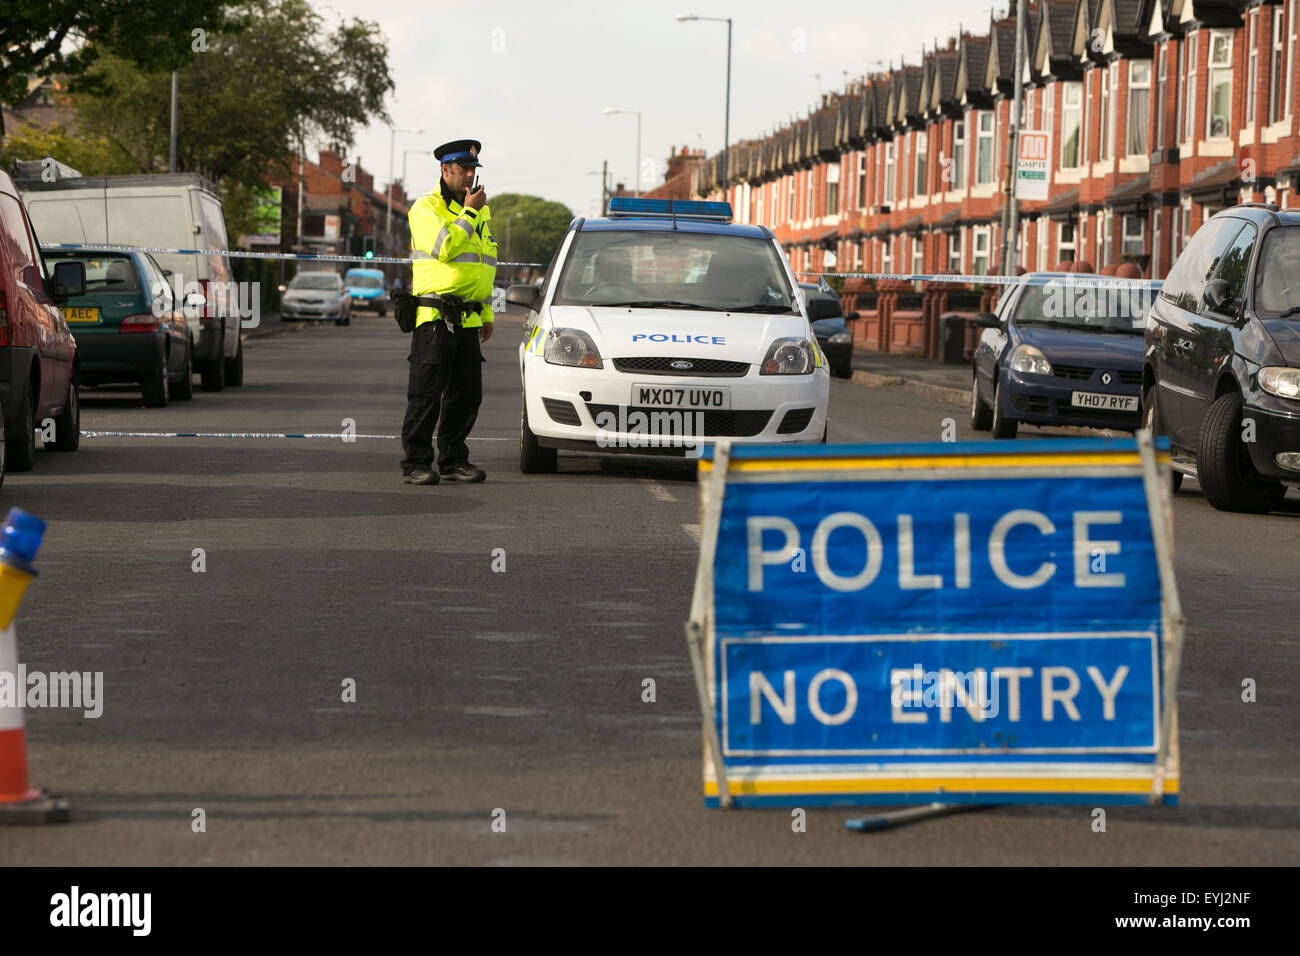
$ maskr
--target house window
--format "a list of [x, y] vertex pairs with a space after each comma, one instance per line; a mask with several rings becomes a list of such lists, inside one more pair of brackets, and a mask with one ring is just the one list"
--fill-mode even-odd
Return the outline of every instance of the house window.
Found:
[[1206, 130], [1209, 138], [1227, 137], [1230, 132], [1232, 89], [1232, 33], [1224, 31], [1211, 31], [1207, 92]]
[[972, 230], [973, 239], [972, 274], [979, 275], [987, 275], [989, 271], [990, 251], [990, 231], [988, 226], [976, 227]]
[[1129, 73], [1126, 148], [1126, 155], [1146, 155], [1148, 151], [1148, 137], [1151, 73], [1151, 61], [1134, 60], [1129, 62]]
[[812, 219], [815, 214], [814, 210], [815, 188], [815, 176], [816, 170], [808, 170], [805, 175], [806, 188], [804, 199], [804, 220]]
[[962, 246], [963, 232], [955, 231], [948, 234], [948, 270], [960, 274], [962, 270]]
[[1059, 224], [1058, 229], [1058, 257], [1060, 262], [1073, 262], [1075, 258], [1075, 226], [1073, 222], [1066, 221]]
[[1122, 254], [1127, 257], [1141, 257], [1145, 252], [1145, 219], [1139, 215], [1123, 215], [1122, 220]]
[[1042, 122], [1041, 129], [1049, 133], [1049, 143], [1054, 132], [1053, 126], [1054, 122], [1054, 108], [1055, 88], [1051, 85], [1047, 85], [1043, 91]]
[[1177, 67], [1175, 75], [1175, 96], [1176, 112], [1174, 132], [1175, 143], [1181, 137], [1183, 132], [1184, 112], [1183, 108], [1186, 90], [1185, 75], [1185, 50], [1189, 41], [1185, 41], [1177, 46]]
[[1284, 101], [1282, 94], [1283, 30], [1284, 10], [1280, 7], [1274, 9], [1272, 18], [1270, 67], [1269, 124], [1278, 122], [1283, 116], [1282, 110]]
[[1258, 61], [1258, 10], [1251, 10], [1247, 19], [1249, 40], [1246, 113], [1243, 122], [1244, 126], [1251, 127], [1255, 126]]
[[1115, 108], [1114, 99], [1116, 94], [1118, 62], [1112, 62], [1100, 79], [1100, 107], [1098, 160], [1111, 159], [1114, 145], [1115, 117]]
[[792, 175], [788, 177], [788, 197], [787, 220], [792, 224], [795, 219], [795, 206], [796, 196], [795, 177]]
[[892, 274], [892, 262], [891, 249], [892, 237], [887, 237], [879, 241], [881, 257], [881, 273], [887, 275]]
[[1161, 278], [1161, 241], [1162, 237], [1161, 222], [1161, 207], [1155, 207], [1152, 211], [1152, 223], [1153, 235], [1151, 268], [1149, 274], [1153, 278]]
[[894, 142], [886, 142], [885, 149], [884, 198], [883, 203], [892, 205], [894, 198]]
[[755, 222], [759, 224], [765, 224], [764, 214], [765, 208], [764, 199], [766, 190], [765, 187], [760, 187], [755, 202]]
[[1105, 224], [1106, 218], [1103, 212], [1099, 211], [1096, 215], [1095, 248], [1094, 264], [1097, 269], [1107, 264], [1106, 254], [1105, 231]]
[[1184, 141], [1193, 141], [1196, 133], [1195, 120], [1197, 115], [1196, 106], [1196, 79], [1197, 48], [1199, 37], [1199, 32], [1190, 33], [1184, 42], [1187, 47], [1185, 85], [1185, 103], [1183, 112], [1184, 126], [1182, 137]]
[[977, 129], [976, 160], [976, 185], [982, 185], [993, 183], [994, 163], [994, 114], [990, 111], [978, 112]]
[[927, 141], [928, 137], [926, 131], [918, 131], [913, 134], [914, 138], [914, 149], [915, 182], [913, 192], [914, 196], [923, 196], [928, 193], [927, 184]]
[[966, 142], [966, 125], [964, 119], [954, 120], [950, 189], [957, 190], [963, 188]]
[[1294, 85], [1294, 68], [1297, 52], [1297, 32], [1296, 28], [1299, 0], [1290, 0], [1288, 20], [1288, 48], [1290, 52], [1287, 58], [1287, 72], [1285, 110], [1287, 116], [1292, 115], [1292, 96]]
[[859, 209], [865, 209], [867, 204], [866, 200], [867, 194], [867, 169], [865, 152], [859, 152], [857, 155], [858, 169], [857, 204]]
[[1061, 164], [1062, 169], [1077, 169], [1080, 164], [1080, 140], [1082, 85], [1076, 82], [1062, 83]]
[[1157, 114], [1157, 135], [1155, 145], [1157, 149], [1163, 149], [1165, 140], [1164, 136], [1165, 130], [1165, 114], [1164, 93], [1166, 89], [1167, 73], [1167, 43], [1160, 44], [1158, 75], [1156, 94]]
[[834, 216], [838, 214], [839, 183], [840, 163], [831, 163], [827, 168], [826, 216]]

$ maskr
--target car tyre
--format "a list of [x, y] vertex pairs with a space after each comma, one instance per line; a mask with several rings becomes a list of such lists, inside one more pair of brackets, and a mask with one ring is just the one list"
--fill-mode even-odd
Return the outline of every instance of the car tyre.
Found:
[[17, 426], [17, 433], [6, 437], [7, 470], [19, 472], [30, 471], [35, 465], [35, 426], [32, 395], [28, 392], [20, 397], [15, 419]]
[[1014, 439], [1017, 435], [1019, 422], [1015, 419], [1006, 417], [1003, 411], [1003, 405], [1001, 397], [1000, 383], [995, 386], [991, 421], [990, 425], [992, 434], [995, 439]]
[[971, 426], [974, 431], [989, 431], [993, 424], [993, 411], [983, 400], [979, 393], [978, 386], [978, 375], [973, 373], [972, 380], [971, 407]]
[[170, 378], [168, 374], [168, 361], [164, 355], [159, 373], [146, 377], [142, 382], [142, 395], [145, 406], [152, 408], [165, 408], [169, 404], [170, 396]]
[[520, 469], [523, 474], [554, 474], [557, 469], [557, 449], [542, 447], [529, 427], [525, 398], [521, 410]]
[[192, 345], [187, 343], [185, 350], [185, 361], [182, 375], [178, 378], [172, 387], [172, 397], [179, 401], [187, 401], [193, 399], [193, 366]]
[[54, 440], [46, 444], [46, 448], [53, 451], [64, 452], [76, 451], [79, 446], [80, 431], [79, 382], [74, 374], [69, 386], [69, 390], [63, 410], [58, 417], [54, 419]]
[[[1158, 416], [1156, 407], [1157, 403], [1157, 386], [1154, 384], [1149, 387], [1142, 400], [1143, 404], [1143, 427], [1151, 433], [1153, 438], [1162, 433], [1157, 430]], [[1180, 472], [1171, 469], [1171, 478], [1170, 483], [1171, 493], [1177, 493], [1181, 487], [1184, 475]]]
[[201, 386], [204, 391], [219, 392], [225, 388], [225, 361], [219, 357], [205, 363], [201, 373]]
[[233, 359], [224, 360], [225, 368], [225, 384], [234, 387], [242, 386], [244, 378], [244, 356], [242, 346], [242, 335], [237, 339], [237, 352]]
[[1248, 451], [1241, 439], [1241, 421], [1243, 401], [1239, 392], [1234, 391], [1216, 398], [1203, 420], [1197, 455], [1197, 476], [1207, 500], [1218, 510], [1251, 513], [1268, 513], [1282, 501], [1286, 488], [1281, 482], [1259, 478], [1251, 462]]
[[386, 316], [387, 312], [386, 308], [381, 306], [378, 310], [378, 315], [382, 318]]

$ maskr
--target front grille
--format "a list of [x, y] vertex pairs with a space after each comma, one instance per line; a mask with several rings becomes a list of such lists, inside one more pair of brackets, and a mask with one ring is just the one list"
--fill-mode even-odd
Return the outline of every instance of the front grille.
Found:
[[1070, 379], [1083, 380], [1087, 380], [1092, 377], [1094, 370], [1092, 367], [1053, 364], [1053, 371], [1056, 376]]
[[[696, 411], [685, 409], [672, 409], [650, 406], [627, 406], [626, 416], [639, 411], [649, 416], [677, 413], [694, 429], [696, 421], [695, 414], [703, 415], [703, 436], [738, 437], [750, 437], [758, 434], [764, 430], [771, 418], [774, 410], [718, 410]], [[587, 403], [588, 410], [594, 419], [602, 413], [607, 412], [619, 418], [620, 405]], [[650, 421], [661, 421], [664, 419], [650, 419]]]
[[792, 409], [786, 413], [777, 430], [779, 434], [794, 434], [802, 431], [807, 428], [815, 410], [812, 408]]
[[1139, 369], [1134, 371], [1120, 371], [1119, 374], [1121, 382], [1128, 385], [1140, 385], [1142, 380], [1142, 373]]
[[559, 424], [577, 426], [582, 424], [580, 417], [574, 406], [568, 401], [547, 398], [543, 397], [542, 402], [548, 414], [553, 421]]
[[[748, 363], [700, 358], [650, 357], [614, 358], [614, 365], [617, 371], [661, 375], [671, 375], [693, 377], [740, 377], [746, 375], [750, 367]], [[691, 369], [676, 369], [671, 367], [672, 362], [691, 362]]]

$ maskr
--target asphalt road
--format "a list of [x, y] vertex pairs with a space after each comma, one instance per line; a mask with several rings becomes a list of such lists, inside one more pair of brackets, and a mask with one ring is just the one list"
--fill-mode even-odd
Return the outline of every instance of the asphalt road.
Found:
[[[34, 472], [8, 476], [0, 497], [50, 521], [39, 568], [17, 620], [20, 654], [31, 670], [103, 671], [103, 716], [92, 720], [71, 709], [27, 711], [31, 780], [71, 798], [73, 822], [44, 828], [0, 828], [0, 862], [11, 864], [1293, 864], [1300, 855], [1300, 795], [1296, 569], [1300, 499], [1293, 491], [1279, 515], [1255, 517], [1215, 513], [1189, 483], [1175, 503], [1178, 579], [1191, 624], [1180, 690], [1183, 804], [1178, 808], [1110, 808], [1106, 833], [1093, 832], [1090, 807], [984, 808], [866, 837], [843, 830], [853, 810], [809, 810], [806, 833], [792, 833], [790, 810], [707, 811], [701, 804], [701, 729], [683, 634], [696, 560], [697, 489], [688, 463], [561, 456], [560, 475], [523, 477], [518, 471], [518, 320], [504, 320], [487, 350], [484, 406], [470, 446], [487, 483], [418, 487], [401, 484], [397, 440], [85, 439], [75, 455], [40, 453]], [[396, 435], [404, 406], [406, 340], [389, 319], [357, 315], [349, 328], [317, 327], [249, 342], [245, 387], [150, 411], [127, 389], [84, 393], [83, 429], [152, 431], [339, 432], [349, 417], [359, 434]], [[903, 390], [834, 383], [830, 441], [939, 440], [950, 417], [959, 438], [970, 437], [965, 410]], [[1258, 702], [1240, 701], [1246, 677], [1258, 682]], [[656, 702], [642, 702], [643, 678], [656, 680]], [[492, 571], [494, 550], [504, 549], [505, 573]], [[342, 701], [344, 681], [355, 681], [355, 702]], [[206, 571], [194, 572], [195, 549], [204, 548]], [[201, 808], [207, 831], [191, 826]]]

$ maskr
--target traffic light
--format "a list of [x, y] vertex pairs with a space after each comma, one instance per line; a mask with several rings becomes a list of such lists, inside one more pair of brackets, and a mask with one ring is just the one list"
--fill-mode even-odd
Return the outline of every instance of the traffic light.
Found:
[[364, 257], [367, 259], [373, 259], [375, 255], [375, 237], [371, 235], [363, 236], [363, 243]]

